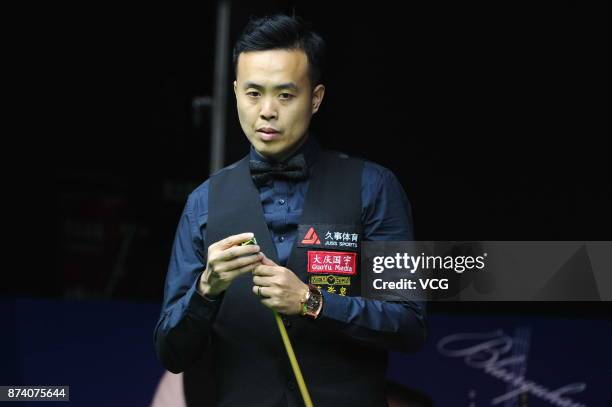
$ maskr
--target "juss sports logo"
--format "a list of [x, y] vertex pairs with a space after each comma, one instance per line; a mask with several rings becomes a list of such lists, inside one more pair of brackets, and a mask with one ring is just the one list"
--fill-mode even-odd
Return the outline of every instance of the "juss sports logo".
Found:
[[300, 239], [297, 247], [322, 248], [327, 248], [358, 251], [360, 246], [360, 234], [357, 226], [352, 225], [315, 224], [317, 225], [299, 225], [298, 230]]

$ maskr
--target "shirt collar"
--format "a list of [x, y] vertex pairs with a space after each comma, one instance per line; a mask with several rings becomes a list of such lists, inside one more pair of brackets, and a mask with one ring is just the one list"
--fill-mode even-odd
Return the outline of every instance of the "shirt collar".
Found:
[[[306, 140], [302, 146], [291, 156], [286, 159], [288, 160], [294, 156], [299, 154], [303, 154], [308, 168], [312, 168], [313, 165], [316, 161], [320, 147], [314, 135], [312, 133], [308, 135]], [[262, 156], [258, 153], [251, 144], [250, 151], [250, 159], [253, 160], [268, 162], [273, 162], [273, 160]]]

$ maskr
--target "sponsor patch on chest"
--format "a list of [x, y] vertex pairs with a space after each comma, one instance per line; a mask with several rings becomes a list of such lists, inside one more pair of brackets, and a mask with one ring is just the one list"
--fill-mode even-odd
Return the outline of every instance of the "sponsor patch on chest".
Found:
[[360, 228], [356, 225], [328, 224], [312, 224], [308, 225], [300, 224], [298, 227], [298, 238], [297, 247], [346, 250], [359, 252], [361, 239], [361, 233]]
[[351, 276], [325, 275], [318, 275], [314, 274], [309, 276], [309, 282], [317, 287], [322, 290], [342, 296], [350, 295], [351, 281]]
[[307, 272], [313, 274], [329, 274], [352, 275], [356, 275], [356, 260], [357, 254], [352, 252], [308, 251], [308, 259]]

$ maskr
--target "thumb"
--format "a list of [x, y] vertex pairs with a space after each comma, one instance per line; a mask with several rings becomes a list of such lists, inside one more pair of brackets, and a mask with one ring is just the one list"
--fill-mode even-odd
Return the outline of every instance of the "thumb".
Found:
[[266, 256], [263, 252], [260, 253], [263, 255], [262, 264], [268, 266], [277, 266], [277, 264]]

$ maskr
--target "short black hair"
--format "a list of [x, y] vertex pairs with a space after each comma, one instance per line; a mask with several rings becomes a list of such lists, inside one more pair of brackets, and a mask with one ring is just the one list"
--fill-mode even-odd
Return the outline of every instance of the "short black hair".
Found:
[[312, 88], [322, 82], [326, 46], [322, 37], [311, 29], [310, 25], [298, 17], [292, 17], [282, 14], [277, 14], [260, 18], [251, 18], [244, 30], [238, 39], [233, 50], [233, 62], [235, 74], [237, 74], [237, 66], [239, 54], [245, 52], [281, 49], [292, 50], [303, 50], [308, 58], [309, 66], [309, 77]]

